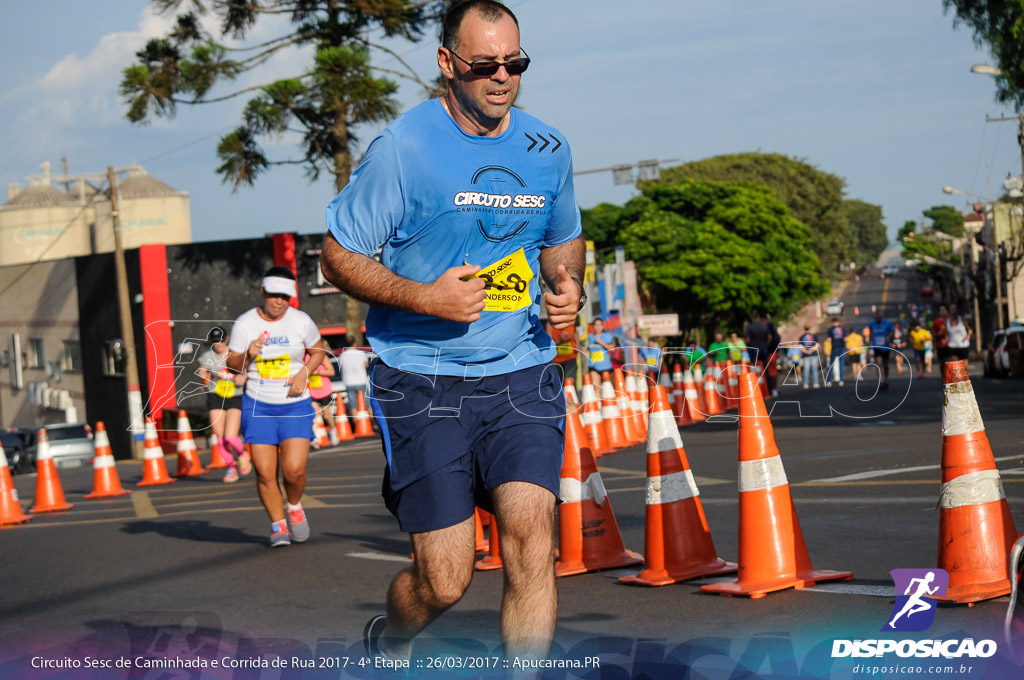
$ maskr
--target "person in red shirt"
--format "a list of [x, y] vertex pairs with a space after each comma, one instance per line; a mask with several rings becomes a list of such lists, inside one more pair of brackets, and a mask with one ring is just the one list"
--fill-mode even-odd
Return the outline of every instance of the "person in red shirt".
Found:
[[940, 367], [944, 365], [948, 358], [948, 332], [946, 326], [948, 311], [945, 305], [939, 306], [938, 317], [932, 323], [931, 330], [934, 350], [939, 361]]

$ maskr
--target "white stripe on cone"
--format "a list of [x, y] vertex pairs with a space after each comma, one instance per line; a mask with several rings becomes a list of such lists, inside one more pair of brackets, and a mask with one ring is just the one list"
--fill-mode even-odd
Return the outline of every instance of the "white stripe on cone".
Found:
[[36, 457], [37, 461], [52, 459], [52, 454], [50, 450], [50, 445], [48, 441], [40, 439], [37, 444], [37, 450]]
[[649, 430], [647, 446], [648, 455], [670, 450], [683, 450], [683, 443], [675, 422], [675, 418], [671, 411], [660, 411], [649, 414]]
[[670, 503], [699, 496], [699, 492], [690, 469], [667, 475], [647, 478], [646, 505], [657, 505]]
[[950, 436], [976, 433], [984, 430], [984, 425], [971, 383], [967, 382], [949, 383], [945, 387], [945, 404], [943, 410], [943, 436]]
[[1005, 499], [1005, 495], [999, 474], [997, 470], [986, 470], [977, 472], [964, 474], [942, 485], [940, 490], [939, 507], [943, 509], [950, 509], [964, 506], [977, 505]]
[[97, 449], [110, 446], [109, 438], [105, 430], [101, 430], [94, 434], [94, 448]]
[[113, 456], [109, 455], [101, 455], [94, 458], [94, 469], [102, 469], [115, 467], [115, 462]]
[[739, 492], [765, 490], [789, 484], [780, 456], [775, 456], [767, 459], [751, 461], [740, 461], [738, 474], [739, 482]]
[[592, 500], [599, 506], [603, 506], [606, 499], [607, 493], [600, 476], [599, 472], [594, 472], [583, 483], [574, 478], [560, 478], [560, 498], [563, 503], [569, 503], [580, 502], [584, 500]]

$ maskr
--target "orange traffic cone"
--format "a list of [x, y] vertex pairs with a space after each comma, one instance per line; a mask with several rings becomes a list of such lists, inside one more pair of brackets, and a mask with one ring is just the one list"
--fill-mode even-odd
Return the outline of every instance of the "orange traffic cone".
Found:
[[644, 560], [641, 556], [624, 548], [620, 532], [591, 450], [587, 447], [582, 425], [576, 413], [568, 413], [566, 419], [565, 449], [560, 483], [559, 530], [559, 559], [556, 563], [556, 577], [638, 564]]
[[606, 371], [601, 385], [602, 395], [602, 409], [601, 413], [608, 440], [608, 445], [616, 449], [628, 448], [632, 444], [626, 439], [621, 417], [614, 392], [614, 387]]
[[642, 417], [643, 431], [647, 434], [649, 423], [650, 399], [650, 380], [646, 372], [637, 372], [634, 377], [637, 390], [641, 417]]
[[683, 372], [680, 364], [674, 364], [672, 376], [672, 388], [670, 401], [677, 424], [681, 425], [685, 410], [685, 402], [683, 380]]
[[489, 543], [484, 534], [483, 523], [483, 516], [489, 514], [477, 506], [474, 513], [475, 521], [475, 550], [478, 552], [485, 552], [489, 551]]
[[613, 452], [616, 450], [609, 442], [604, 420], [601, 413], [601, 409], [589, 375], [584, 375], [583, 396], [583, 409], [580, 418], [585, 430], [588, 445], [596, 458]]
[[613, 368], [615, 396], [621, 419], [624, 436], [631, 446], [641, 442], [642, 438], [636, 427], [633, 411], [629, 394], [626, 389], [625, 381], [623, 372], [621, 368]]
[[355, 439], [340, 392], [335, 400], [335, 426], [339, 437], [339, 441], [349, 441]]
[[576, 391], [574, 379], [570, 378], [566, 378], [564, 382], [563, 387], [567, 405], [576, 406], [581, 405]]
[[177, 465], [176, 477], [204, 475], [206, 471], [201, 464], [186, 411], [179, 410], [178, 420]]
[[209, 441], [211, 453], [210, 463], [206, 468], [207, 470], [222, 469], [227, 468], [227, 465], [221, 453], [219, 440], [216, 434], [210, 434]]
[[741, 371], [741, 365], [734, 365], [731, 360], [726, 360], [726, 365], [724, 373], [725, 377], [725, 402], [727, 411], [737, 409], [738, 405], [738, 377]]
[[644, 418], [644, 404], [640, 403], [638, 381], [632, 371], [624, 371], [624, 375], [625, 387], [630, 408], [632, 412], [632, 423], [635, 431], [641, 438], [645, 440], [647, 435], [647, 424]]
[[363, 391], [359, 390], [357, 394], [357, 408], [354, 415], [355, 425], [354, 437], [358, 438], [374, 436], [369, 414], [366, 407]]
[[315, 439], [317, 446], [322, 448], [330, 446], [331, 444], [321, 413], [317, 412], [314, 418], [313, 429]]
[[482, 570], [480, 571], [501, 569], [503, 565], [500, 553], [500, 549], [497, 524], [496, 518], [491, 516], [490, 524], [488, 554], [476, 562], [474, 566], [476, 570]]
[[683, 426], [706, 421], [707, 416], [699, 401], [699, 395], [692, 373], [687, 371], [683, 373], [684, 401], [685, 405], [683, 413]]
[[645, 524], [644, 569], [638, 574], [619, 578], [620, 582], [637, 585], [660, 586], [703, 576], [736, 572], [737, 565], [718, 558], [710, 534], [697, 487], [692, 475], [678, 429], [668, 404], [666, 389], [660, 385], [655, 390], [655, 401], [652, 407], [647, 450], [647, 499]]
[[36, 460], [37, 479], [36, 484], [36, 494], [34, 504], [29, 508], [29, 513], [40, 513], [69, 510], [74, 506], [66, 501], [53, 458], [50, 451], [46, 429], [40, 429], [38, 433]]
[[33, 519], [23, 512], [16, 489], [14, 486], [8, 462], [2, 446], [0, 444], [0, 526], [25, 523]]
[[144, 473], [142, 481], [136, 486], [152, 486], [173, 483], [177, 481], [169, 476], [166, 466], [164, 453], [157, 436], [156, 427], [153, 419], [147, 416], [145, 427], [144, 462]]
[[739, 427], [739, 572], [737, 580], [701, 586], [702, 591], [730, 596], [745, 595], [755, 598], [763, 597], [767, 593], [792, 587], [799, 589], [825, 580], [850, 580], [853, 572], [815, 571], [811, 565], [770, 421], [754, 373], [745, 373], [739, 378], [740, 396]]
[[724, 413], [724, 409], [721, 407], [715, 379], [711, 370], [705, 375], [704, 388], [705, 402], [707, 406], [707, 411], [708, 415], [718, 415]]
[[692, 366], [692, 374], [695, 387], [698, 393], [698, 403], [701, 413], [707, 415], [711, 415], [705, 400], [704, 387], [705, 382], [703, 370], [700, 363], [698, 362]]
[[83, 497], [88, 499], [114, 497], [133, 493], [122, 488], [111, 449], [108, 436], [103, 421], [98, 421], [94, 433], [94, 442], [95, 454], [93, 459], [94, 481], [94, 492]]
[[951, 361], [945, 365], [944, 384], [945, 398], [943, 410], [942, 483], [939, 500], [939, 536], [938, 567], [949, 572], [949, 587], [943, 601], [963, 603], [985, 600], [1008, 594], [1016, 575], [1009, 572], [1009, 558], [1017, 533], [1003, 490], [970, 379], [964, 361]]

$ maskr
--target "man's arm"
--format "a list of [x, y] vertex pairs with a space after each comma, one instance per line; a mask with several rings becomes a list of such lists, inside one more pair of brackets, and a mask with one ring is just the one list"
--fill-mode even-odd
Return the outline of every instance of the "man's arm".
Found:
[[371, 258], [348, 250], [341, 246], [331, 233], [327, 233], [322, 247], [321, 268], [325, 278], [347, 294], [377, 307], [433, 316], [447, 320], [466, 323], [478, 320], [484, 307], [484, 294], [485, 282], [479, 278], [470, 278], [480, 270], [479, 265], [464, 265], [450, 268], [432, 283], [420, 283], [397, 275]]
[[548, 318], [553, 328], [560, 329], [568, 327], [574, 323], [579, 310], [579, 302], [583, 292], [581, 288], [571, 277], [583, 280], [585, 265], [585, 242], [582, 235], [570, 241], [559, 245], [541, 249], [539, 259], [541, 274], [552, 291], [545, 294], [545, 304], [547, 308]]

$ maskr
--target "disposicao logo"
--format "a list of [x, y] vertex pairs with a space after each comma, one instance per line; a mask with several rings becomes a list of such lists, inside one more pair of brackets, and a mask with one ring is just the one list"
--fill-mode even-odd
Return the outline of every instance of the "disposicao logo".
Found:
[[[916, 632], [928, 629], [934, 621], [937, 601], [932, 597], [944, 597], [947, 591], [949, 582], [949, 573], [942, 569], [895, 569], [890, 572], [895, 585], [896, 598], [892, 612], [886, 625], [881, 628], [880, 632]], [[879, 657], [892, 652], [901, 657], [940, 657], [947, 658], [970, 657], [991, 657], [998, 649], [994, 640], [961, 639], [931, 640], [833, 640], [832, 657]]]
[[909, 632], [927, 630], [934, 621], [937, 601], [930, 596], [944, 597], [948, 589], [949, 573], [942, 569], [895, 569], [889, 572], [894, 580], [896, 596], [890, 621], [880, 630]]

